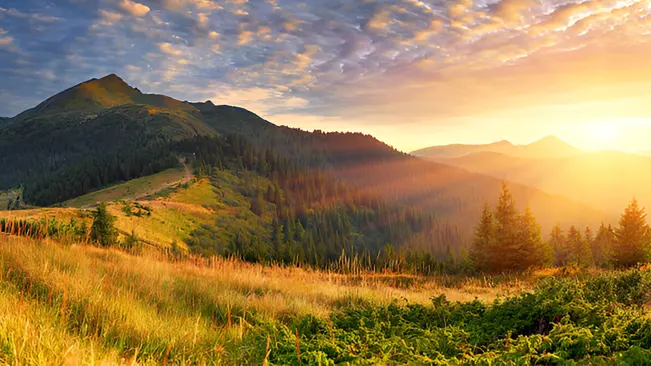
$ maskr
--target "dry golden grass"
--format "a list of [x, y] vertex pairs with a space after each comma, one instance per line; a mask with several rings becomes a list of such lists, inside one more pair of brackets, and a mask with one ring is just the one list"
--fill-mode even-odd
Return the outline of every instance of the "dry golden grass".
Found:
[[89, 215], [81, 210], [73, 208], [35, 208], [33, 209], [6, 211], [0, 211], [0, 218], [13, 219], [23, 219], [31, 221], [35, 221], [46, 218], [68, 221], [72, 219], [77, 220], [82, 220], [89, 219]]
[[[10, 363], [20, 360], [29, 363], [51, 364], [80, 363], [120, 363], [134, 356], [140, 363], [159, 363], [166, 357], [172, 362], [231, 362], [242, 357], [258, 357], [241, 353], [248, 349], [239, 345], [254, 319], [258, 321], [282, 321], [294, 317], [309, 314], [321, 317], [338, 308], [361, 301], [385, 305], [395, 300], [429, 304], [432, 297], [444, 294], [451, 300], [465, 301], [477, 298], [489, 302], [497, 297], [526, 289], [526, 282], [514, 281], [495, 286], [482, 286], [482, 280], [453, 281], [444, 277], [427, 278], [403, 275], [366, 273], [354, 276], [294, 267], [263, 266], [224, 258], [171, 260], [161, 253], [154, 251], [135, 256], [116, 250], [80, 245], [64, 246], [47, 241], [36, 241], [2, 235], [0, 239], [0, 341], [0, 362]], [[446, 282], [455, 282], [455, 288], [445, 287]]]

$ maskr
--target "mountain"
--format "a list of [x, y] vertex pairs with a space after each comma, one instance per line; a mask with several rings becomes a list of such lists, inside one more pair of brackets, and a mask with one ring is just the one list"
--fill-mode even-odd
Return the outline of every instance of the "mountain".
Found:
[[459, 144], [440, 146], [435, 146], [413, 151], [411, 154], [416, 156], [423, 157], [453, 158], [475, 153], [484, 152], [498, 153], [520, 157], [538, 158], [549, 157], [563, 157], [576, 155], [581, 153], [582, 151], [554, 136], [547, 136], [542, 139], [527, 145], [515, 145], [505, 140], [489, 144], [479, 145], [467, 145]]
[[[400, 152], [370, 136], [357, 133], [312, 133], [275, 125], [243, 108], [215, 105], [210, 101], [199, 103], [182, 102], [162, 95], [144, 94], [114, 74], [79, 84], [56, 95], [0, 125], [0, 190], [24, 185], [24, 199], [27, 203], [45, 206], [70, 199], [117, 182], [124, 181], [150, 174], [178, 165], [178, 157], [191, 151], [212, 156], [204, 159], [202, 171], [210, 171], [212, 164], [227, 169], [239, 169], [247, 164], [253, 166], [256, 161], [274, 161], [278, 155], [293, 166], [318, 170], [373, 197], [368, 203], [379, 199], [397, 207], [409, 207], [448, 223], [459, 231], [448, 235], [469, 239], [484, 202], [494, 203], [501, 188], [500, 179], [437, 163], [424, 161]], [[521, 208], [529, 204], [545, 229], [558, 222], [566, 224], [593, 225], [611, 218], [603, 212], [560, 196], [554, 196], [522, 184], [512, 184], [512, 191]], [[557, 141], [547, 139], [525, 147], [519, 147], [506, 142], [494, 143], [493, 148], [517, 150], [526, 153], [552, 148], [562, 150]], [[225, 159], [238, 153], [245, 154], [227, 164]], [[228, 137], [239, 134], [248, 143]], [[227, 142], [215, 145], [211, 139], [221, 139]], [[343, 193], [353, 188], [341, 188]]]

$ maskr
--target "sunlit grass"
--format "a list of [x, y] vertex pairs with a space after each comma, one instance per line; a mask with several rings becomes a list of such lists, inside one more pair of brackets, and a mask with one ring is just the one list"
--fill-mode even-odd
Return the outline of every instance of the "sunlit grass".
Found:
[[64, 201], [63, 206], [70, 207], [85, 207], [94, 205], [100, 202], [108, 202], [125, 199], [134, 199], [153, 194], [165, 188], [182, 181], [186, 174], [184, 169], [176, 168], [166, 170], [157, 174], [135, 179], [84, 195], [65, 202]]
[[[259, 322], [272, 321], [286, 322], [308, 314], [324, 317], [334, 310], [359, 301], [381, 304], [387, 304], [397, 299], [410, 303], [429, 304], [431, 297], [444, 293], [449, 299], [463, 301], [478, 298], [488, 302], [500, 295], [522, 290], [523, 285], [507, 281], [495, 287], [480, 287], [481, 282], [461, 284], [450, 279], [367, 273], [351, 276], [300, 268], [268, 267], [221, 258], [206, 259], [192, 258], [180, 261], [170, 260], [158, 252], [147, 252], [140, 256], [133, 256], [120, 251], [81, 245], [64, 246], [48, 242], [39, 242], [21, 238], [2, 236], [0, 242], [0, 361], [10, 363], [19, 360], [31, 363], [76, 363], [125, 362], [134, 357], [141, 363], [232, 362], [244, 357], [251, 362], [261, 363], [264, 352], [254, 351], [242, 345], [247, 342], [247, 335]], [[455, 282], [454, 288], [445, 287], [446, 281]]]

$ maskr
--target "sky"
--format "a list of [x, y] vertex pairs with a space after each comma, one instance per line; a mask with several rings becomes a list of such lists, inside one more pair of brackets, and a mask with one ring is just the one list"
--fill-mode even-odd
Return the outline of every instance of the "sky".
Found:
[[613, 149], [651, 152], [651, 62], [651, 0], [224, 0], [56, 0], [5, 0], [0, 5], [0, 116], [13, 116], [64, 89], [84, 81], [114, 73], [142, 91], [168, 95], [181, 100], [202, 101], [243, 106], [277, 124], [326, 131], [354, 131], [368, 133], [403, 151], [447, 143], [480, 143], [507, 139], [515, 143], [527, 143], [552, 134], [586, 150]]

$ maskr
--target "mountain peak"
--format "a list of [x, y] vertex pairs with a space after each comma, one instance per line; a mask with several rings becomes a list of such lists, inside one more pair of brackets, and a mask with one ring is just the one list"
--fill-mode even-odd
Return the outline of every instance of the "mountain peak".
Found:
[[97, 83], [102, 88], [110, 92], [115, 93], [120, 93], [129, 96], [133, 96], [140, 93], [133, 88], [117, 75], [112, 73], [101, 78], [88, 81], [87, 83]]
[[524, 146], [533, 147], [537, 146], [542, 147], [567, 147], [575, 149], [573, 146], [561, 139], [553, 135], [548, 135], [532, 143]]
[[559, 138], [553, 135], [548, 135], [534, 142], [535, 143], [561, 143], [566, 144], [566, 142]]
[[528, 145], [524, 145], [522, 150], [526, 152], [524, 155], [544, 157], [551, 157], [570, 156], [581, 152], [582, 151], [563, 140], [553, 135], [548, 135]]
[[490, 144], [488, 145], [495, 146], [515, 146], [509, 141], [504, 139], [500, 141], [498, 141]]
[[110, 74], [98, 79], [94, 78], [81, 83], [49, 98], [35, 107], [20, 114], [16, 117], [30, 117], [35, 115], [39, 115], [75, 111], [90, 111], [113, 107], [119, 105], [133, 103], [135, 98], [141, 95], [140, 91], [130, 86], [115, 74]]
[[124, 82], [123, 79], [122, 79], [114, 73], [112, 73], [105, 76], [98, 80], [115, 80], [119, 81]]

